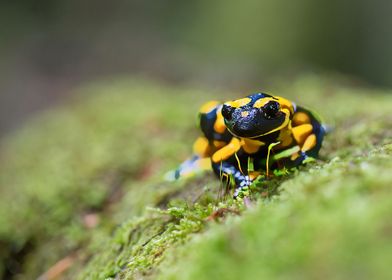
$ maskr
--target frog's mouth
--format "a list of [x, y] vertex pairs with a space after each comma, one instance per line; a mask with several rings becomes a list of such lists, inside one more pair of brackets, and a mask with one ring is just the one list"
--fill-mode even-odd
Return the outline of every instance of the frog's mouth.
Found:
[[255, 138], [269, 134], [279, 130], [283, 128], [288, 125], [289, 121], [290, 112], [284, 108], [275, 119], [269, 119], [265, 118], [263, 114], [259, 110], [253, 109], [248, 110], [250, 111], [243, 111], [233, 112], [231, 119], [229, 120], [225, 118], [225, 122], [226, 126], [230, 132], [235, 136], [242, 138]]

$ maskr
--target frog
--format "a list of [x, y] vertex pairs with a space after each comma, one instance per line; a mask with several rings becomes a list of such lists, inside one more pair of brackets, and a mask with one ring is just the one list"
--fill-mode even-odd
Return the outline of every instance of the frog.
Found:
[[246, 193], [253, 182], [260, 176], [269, 177], [271, 169], [296, 167], [318, 157], [319, 152], [325, 135], [327, 131], [326, 127], [316, 113], [285, 98], [261, 92], [257, 92], [241, 98], [225, 102], [209, 101], [200, 107], [198, 122], [200, 129], [200, 134], [193, 144], [193, 155], [179, 166], [171, 175], [174, 180], [192, 176], [202, 170], [212, 170], [223, 181], [228, 185], [234, 183], [233, 199], [236, 199]]

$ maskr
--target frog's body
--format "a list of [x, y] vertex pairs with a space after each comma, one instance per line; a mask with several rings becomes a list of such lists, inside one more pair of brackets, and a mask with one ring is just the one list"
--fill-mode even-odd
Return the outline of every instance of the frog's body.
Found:
[[[224, 103], [213, 101], [207, 103], [200, 108], [200, 127], [203, 134], [194, 143], [194, 156], [179, 167], [175, 174], [176, 178], [182, 177], [199, 169], [205, 169], [211, 167], [217, 175], [228, 180], [233, 177], [237, 187], [234, 197], [238, 195], [242, 189], [248, 187], [261, 171], [268, 171], [269, 166], [295, 166], [300, 164], [308, 157], [317, 157], [325, 132], [320, 120], [311, 112], [304, 108], [297, 106], [292, 102], [284, 98], [261, 93], [256, 93], [244, 98]], [[280, 153], [283, 151], [290, 151], [281, 158], [273, 163], [272, 156]]]

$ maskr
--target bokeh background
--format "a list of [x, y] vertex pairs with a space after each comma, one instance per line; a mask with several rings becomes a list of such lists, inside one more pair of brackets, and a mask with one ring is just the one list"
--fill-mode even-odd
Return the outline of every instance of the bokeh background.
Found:
[[268, 87], [274, 77], [288, 77], [305, 72], [341, 73], [366, 85], [381, 87], [392, 87], [392, 0], [344, 0], [299, 0], [295, 1], [265, 0], [227, 1], [188, 0], [154, 1], [150, 0], [80, 1], [23, 0], [17, 1], [5, 0], [0, 3], [0, 136], [21, 124], [36, 112], [65, 100], [72, 90], [82, 83], [117, 76], [136, 75], [173, 83], [187, 83], [200, 86], [234, 89]]

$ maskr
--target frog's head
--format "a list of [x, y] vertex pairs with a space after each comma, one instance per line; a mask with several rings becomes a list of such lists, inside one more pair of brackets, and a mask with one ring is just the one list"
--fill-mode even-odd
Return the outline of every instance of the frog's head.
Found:
[[243, 98], [227, 102], [223, 104], [221, 111], [223, 118], [228, 129], [233, 135], [244, 138], [257, 138], [279, 130], [285, 127], [289, 124], [291, 117], [294, 112], [294, 104], [288, 100], [280, 97], [276, 97], [262, 93], [256, 93]]

